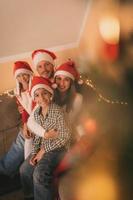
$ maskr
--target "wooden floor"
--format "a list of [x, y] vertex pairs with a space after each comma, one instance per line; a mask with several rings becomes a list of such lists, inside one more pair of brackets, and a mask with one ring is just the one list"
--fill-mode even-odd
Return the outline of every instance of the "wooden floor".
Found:
[[20, 190], [13, 192], [3, 196], [0, 196], [0, 200], [24, 200], [23, 194], [21, 190]]

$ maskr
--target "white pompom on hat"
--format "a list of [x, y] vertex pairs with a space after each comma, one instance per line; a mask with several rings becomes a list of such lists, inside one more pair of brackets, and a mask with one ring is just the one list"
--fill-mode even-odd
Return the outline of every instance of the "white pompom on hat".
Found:
[[32, 80], [30, 93], [33, 100], [34, 98], [34, 92], [38, 89], [43, 88], [53, 95], [53, 91], [52, 84], [50, 80], [43, 77], [38, 76], [34, 76]]
[[43, 61], [47, 61], [51, 63], [53, 65], [55, 65], [54, 60], [56, 59], [56, 55], [52, 52], [47, 50], [41, 49], [37, 49], [39, 50], [35, 50], [32, 54], [33, 65], [35, 69], [36, 69], [39, 62]]
[[27, 62], [23, 61], [17, 61], [14, 63], [13, 74], [16, 80], [16, 92], [14, 92], [18, 95], [20, 95], [20, 85], [17, 79], [17, 76], [21, 74], [28, 74], [30, 77], [29, 84], [29, 88], [30, 90], [30, 86], [32, 75], [33, 77], [33, 72], [30, 66]]

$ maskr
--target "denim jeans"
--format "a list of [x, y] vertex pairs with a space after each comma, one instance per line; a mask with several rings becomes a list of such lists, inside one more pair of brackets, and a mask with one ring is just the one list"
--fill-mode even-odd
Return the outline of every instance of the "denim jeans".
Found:
[[0, 160], [0, 174], [4, 174], [9, 176], [13, 176], [14, 174], [19, 173], [19, 168], [21, 164], [24, 160], [24, 139], [22, 135], [21, 131], [20, 131], [17, 136], [16, 140], [13, 143], [9, 150]]
[[44, 154], [44, 155], [40, 161], [34, 166], [30, 165], [29, 162], [31, 155], [27, 158], [21, 166], [20, 168], [20, 172], [21, 182], [24, 194], [24, 195], [26, 198], [35, 196], [34, 197], [34, 200], [53, 200], [55, 199], [54, 186], [53, 182], [54, 178], [54, 171], [60, 161], [64, 155], [65, 152], [64, 149], [59, 149], [61, 150], [55, 150]]

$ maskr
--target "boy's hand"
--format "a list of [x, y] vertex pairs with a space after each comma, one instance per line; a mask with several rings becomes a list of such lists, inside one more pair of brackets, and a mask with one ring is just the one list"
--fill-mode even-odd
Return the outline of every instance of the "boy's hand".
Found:
[[36, 155], [32, 156], [32, 157], [29, 162], [32, 166], [35, 166], [37, 164]]
[[30, 159], [30, 164], [34, 166], [41, 160], [45, 152], [45, 150], [44, 149], [40, 149], [40, 151], [34, 156]]

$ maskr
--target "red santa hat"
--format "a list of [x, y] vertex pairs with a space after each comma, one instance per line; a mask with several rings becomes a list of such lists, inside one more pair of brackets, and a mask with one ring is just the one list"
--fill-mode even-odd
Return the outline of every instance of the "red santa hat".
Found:
[[73, 80], [79, 80], [80, 76], [78, 71], [77, 70], [75, 66], [75, 63], [74, 62], [70, 60], [71, 61], [69, 61], [65, 63], [64, 63], [58, 67], [56, 69], [54, 76], [55, 77], [58, 75], [64, 75], [72, 79]]
[[27, 62], [23, 61], [16, 61], [14, 64], [13, 73], [15, 78], [20, 74], [22, 73], [32, 75], [33, 73], [33, 72], [30, 66]]
[[52, 52], [47, 50], [41, 49], [37, 49], [39, 50], [35, 50], [32, 54], [33, 66], [34, 64], [35, 70], [37, 66], [37, 65], [39, 62], [45, 60], [43, 61], [47, 61], [50, 62], [53, 66], [55, 64], [54, 61], [56, 59], [56, 55]]
[[16, 80], [16, 92], [14, 92], [18, 95], [20, 95], [20, 85], [17, 79], [16, 79], [19, 74], [28, 74], [30, 77], [29, 84], [29, 88], [30, 90], [31, 78], [33, 76], [33, 72], [30, 66], [27, 62], [23, 61], [16, 61], [14, 64], [13, 73]]
[[30, 93], [33, 99], [34, 99], [34, 92], [38, 89], [43, 88], [49, 92], [49, 93], [53, 94], [53, 91], [52, 84], [49, 79], [47, 79], [43, 77], [38, 76], [34, 76], [32, 80], [31, 86], [31, 90]]

